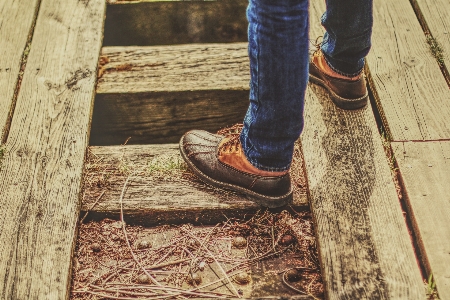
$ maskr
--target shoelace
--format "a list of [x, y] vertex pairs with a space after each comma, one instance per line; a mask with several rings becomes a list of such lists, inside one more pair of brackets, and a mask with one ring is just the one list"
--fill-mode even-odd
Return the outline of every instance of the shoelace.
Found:
[[241, 135], [233, 133], [235, 134], [230, 134], [226, 137], [230, 139], [228, 140], [221, 145], [219, 149], [218, 149], [220, 154], [224, 153], [228, 153], [237, 152], [241, 146], [240, 141], [240, 136]]
[[231, 134], [240, 134], [242, 130], [243, 126], [243, 124], [242, 123], [238, 123], [233, 125], [232, 126], [221, 129], [218, 132], [217, 130], [217, 134], [227, 136]]
[[[323, 42], [323, 36], [318, 36], [315, 41], [316, 42], [309, 41], [313, 44], [312, 45], [316, 47], [316, 51], [320, 50], [321, 48], [322, 40]], [[320, 42], [319, 43], [319, 39], [322, 39]]]

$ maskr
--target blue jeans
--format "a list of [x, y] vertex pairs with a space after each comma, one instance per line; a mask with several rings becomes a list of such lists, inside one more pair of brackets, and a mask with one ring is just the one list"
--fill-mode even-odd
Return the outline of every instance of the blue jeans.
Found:
[[[267, 171], [283, 171], [289, 169], [292, 159], [294, 144], [303, 129], [303, 113], [305, 92], [308, 80], [309, 60], [309, 23], [308, 0], [250, 0], [247, 10], [247, 16], [249, 23], [248, 33], [250, 66], [250, 104], [244, 119], [244, 125], [240, 138], [245, 155], [252, 165], [259, 169]], [[322, 24], [326, 30], [321, 48], [325, 58], [331, 68], [342, 74], [351, 76], [360, 73], [364, 65], [364, 58], [371, 47], [372, 15], [372, 0], [326, 0], [327, 10], [322, 17]]]

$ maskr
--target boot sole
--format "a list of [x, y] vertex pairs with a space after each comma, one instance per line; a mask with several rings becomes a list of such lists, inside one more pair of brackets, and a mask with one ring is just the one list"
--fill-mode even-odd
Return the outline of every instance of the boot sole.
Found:
[[237, 192], [244, 194], [249, 197], [247, 198], [262, 206], [269, 208], [275, 208], [284, 206], [292, 202], [293, 196], [293, 191], [292, 189], [286, 194], [278, 197], [268, 196], [254, 192], [250, 190], [240, 186], [218, 181], [208, 176], [201, 171], [188, 159], [186, 154], [183, 149], [183, 137], [179, 144], [181, 154], [183, 159], [196, 176], [207, 185]]
[[366, 106], [368, 102], [368, 91], [363, 97], [354, 99], [349, 99], [341, 97], [338, 95], [333, 91], [331, 89], [323, 80], [313, 75], [309, 74], [309, 80], [313, 83], [321, 86], [325, 88], [329, 92], [331, 100], [335, 103], [336, 106], [342, 109], [347, 110], [353, 110], [360, 109]]

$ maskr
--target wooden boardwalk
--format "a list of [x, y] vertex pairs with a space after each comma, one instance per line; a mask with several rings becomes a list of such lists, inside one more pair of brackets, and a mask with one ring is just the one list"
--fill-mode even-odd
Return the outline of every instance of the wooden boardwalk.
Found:
[[[80, 212], [90, 211], [89, 218], [118, 217], [118, 202], [124, 182], [128, 177], [130, 184], [123, 198], [125, 217], [145, 226], [189, 222], [211, 224], [230, 216], [240, 216], [257, 211], [259, 207], [239, 195], [211, 189], [182, 174], [176, 142], [185, 131], [194, 128], [213, 130], [241, 121], [247, 107], [249, 74], [246, 47], [245, 0], [225, 0], [202, 2], [111, 1], [99, 0], [18, 0], [0, 2], [0, 126], [1, 130], [0, 161], [0, 202], [2, 209], [0, 238], [0, 299], [65, 299], [69, 297], [73, 251]], [[450, 0], [445, 0], [375, 1], [373, 47], [367, 59], [366, 73], [373, 100], [367, 108], [350, 112], [337, 109], [322, 88], [312, 85], [308, 87], [305, 112], [305, 130], [297, 144], [292, 171], [295, 189], [293, 209], [311, 209], [315, 219], [322, 271], [327, 299], [426, 299], [423, 279], [432, 273], [441, 299], [450, 299], [450, 125], [450, 95], [448, 69], [450, 65]], [[319, 19], [325, 8], [323, 1], [311, 1], [311, 37], [323, 35]], [[440, 43], [445, 55], [438, 63], [428, 44]], [[137, 17], [155, 16], [145, 25], [139, 24]], [[384, 132], [385, 140], [379, 135], [380, 125]], [[122, 37], [114, 38], [121, 29]], [[396, 188], [394, 175], [401, 188]], [[120, 146], [129, 138], [128, 146]]]

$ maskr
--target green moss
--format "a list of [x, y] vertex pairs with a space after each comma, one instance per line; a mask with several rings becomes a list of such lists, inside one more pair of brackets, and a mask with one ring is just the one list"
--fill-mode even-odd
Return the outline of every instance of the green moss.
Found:
[[1, 171], [2, 163], [2, 162], [4, 158], [6, 152], [5, 148], [1, 145], [0, 146], [0, 169]]
[[427, 43], [429, 44], [430, 50], [433, 56], [434, 56], [440, 67], [443, 67], [444, 63], [444, 52], [440, 44], [434, 37], [429, 34], [426, 35]]

